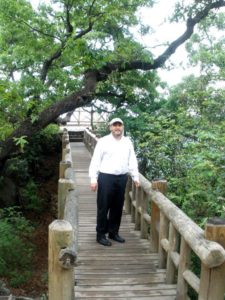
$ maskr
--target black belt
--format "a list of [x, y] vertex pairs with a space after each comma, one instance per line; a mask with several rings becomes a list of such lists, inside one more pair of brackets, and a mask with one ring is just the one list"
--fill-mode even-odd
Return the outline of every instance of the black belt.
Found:
[[114, 176], [119, 177], [127, 176], [128, 174], [127, 173], [121, 174], [113, 174], [100, 172], [99, 174], [106, 175]]

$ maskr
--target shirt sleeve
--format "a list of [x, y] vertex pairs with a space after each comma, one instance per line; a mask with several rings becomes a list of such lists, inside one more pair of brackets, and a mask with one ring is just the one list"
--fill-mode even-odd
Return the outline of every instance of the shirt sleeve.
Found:
[[99, 172], [101, 160], [102, 153], [101, 152], [101, 148], [100, 144], [101, 144], [100, 140], [99, 140], [96, 145], [94, 151], [89, 168], [89, 176], [92, 184], [93, 183], [97, 183], [97, 180]]
[[139, 177], [138, 164], [137, 159], [135, 154], [133, 145], [131, 141], [129, 139], [130, 143], [130, 149], [128, 165], [128, 169], [131, 176], [133, 180], [134, 181], [140, 182], [139, 181]]

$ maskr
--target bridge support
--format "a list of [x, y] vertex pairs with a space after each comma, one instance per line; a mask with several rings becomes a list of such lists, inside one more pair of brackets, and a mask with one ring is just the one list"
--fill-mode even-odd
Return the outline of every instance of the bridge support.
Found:
[[[199, 296], [198, 300], [223, 300], [225, 292], [225, 262], [221, 265], [213, 268], [208, 268], [203, 263], [201, 267], [200, 288]], [[213, 219], [209, 219], [205, 229], [205, 235], [206, 239], [217, 242], [225, 248], [225, 219], [215, 218], [211, 218]]]
[[62, 268], [60, 261], [60, 256], [61, 250], [66, 248], [70, 246], [72, 242], [73, 236], [73, 229], [71, 225], [68, 221], [62, 220], [54, 220], [49, 226], [49, 256], [48, 261], [49, 259], [48, 281], [49, 285], [48, 289], [49, 293], [49, 300], [74, 300], [74, 275], [73, 277], [74, 268]]

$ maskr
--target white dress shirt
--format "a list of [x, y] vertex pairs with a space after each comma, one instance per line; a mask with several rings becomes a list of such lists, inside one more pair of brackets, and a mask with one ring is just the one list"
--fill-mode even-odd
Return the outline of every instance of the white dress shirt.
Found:
[[94, 151], [89, 169], [89, 176], [91, 179], [91, 183], [96, 183], [98, 176], [99, 172], [116, 175], [119, 175], [129, 173], [134, 181], [138, 181], [139, 183], [139, 178], [138, 165], [136, 157], [132, 143], [128, 137], [123, 136], [119, 139], [114, 138], [112, 134], [103, 137], [99, 139], [96, 146]]

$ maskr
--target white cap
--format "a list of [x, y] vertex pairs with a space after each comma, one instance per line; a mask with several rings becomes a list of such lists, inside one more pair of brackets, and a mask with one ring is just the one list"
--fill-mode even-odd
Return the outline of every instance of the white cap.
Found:
[[113, 118], [109, 123], [110, 126], [114, 124], [114, 123], [118, 123], [117, 122], [122, 124], [123, 126], [123, 121], [119, 118]]

